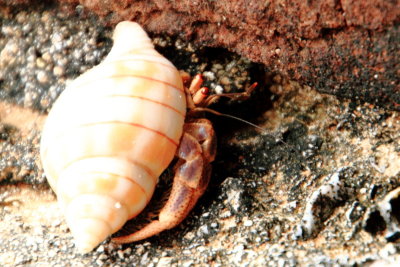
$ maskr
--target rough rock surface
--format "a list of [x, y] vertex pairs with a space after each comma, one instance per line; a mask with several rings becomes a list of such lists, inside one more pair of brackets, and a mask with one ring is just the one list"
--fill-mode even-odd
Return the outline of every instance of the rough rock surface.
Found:
[[[263, 132], [224, 117], [210, 116], [218, 134], [218, 154], [209, 188], [186, 220], [176, 228], [138, 243], [118, 246], [107, 240], [92, 252], [85, 255], [78, 254], [74, 247], [71, 235], [58, 209], [54, 195], [45, 180], [38, 155], [40, 133], [46, 113], [68, 81], [99, 62], [109, 50], [111, 29], [100, 26], [103, 22], [95, 16], [84, 16], [80, 8], [70, 15], [51, 5], [8, 10], [1, 18], [0, 55], [2, 81], [0, 89], [0, 266], [294, 266], [398, 266], [400, 262], [399, 228], [400, 192], [400, 114], [371, 104], [361, 104], [356, 101], [338, 99], [334, 96], [320, 93], [311, 88], [269, 73], [261, 66], [224, 50], [200, 47], [194, 49], [193, 44], [165, 36], [152, 36], [157, 48], [179, 68], [192, 73], [202, 72], [215, 92], [241, 90], [256, 80], [261, 84], [249, 100], [242, 102], [223, 102], [213, 108], [249, 120], [267, 130]], [[168, 186], [170, 171], [166, 171], [155, 195], [161, 195]], [[18, 82], [16, 77], [23, 79], [26, 83]]]
[[298, 80], [315, 88], [320, 91], [354, 99], [359, 99], [395, 109], [400, 111], [400, 52], [400, 2], [383, 0], [328, 0], [306, 1], [302, 0], [286, 1], [211, 1], [207, 0], [189, 1], [144, 0], [140, 1], [76, 0], [57, 0], [65, 3], [80, 4], [106, 18], [112, 25], [121, 20], [135, 20], [145, 26], [148, 31], [159, 33], [163, 32], [190, 38], [201, 44], [216, 47], [223, 47], [240, 54], [255, 62], [262, 62], [270, 71], [282, 74], [293, 80]]

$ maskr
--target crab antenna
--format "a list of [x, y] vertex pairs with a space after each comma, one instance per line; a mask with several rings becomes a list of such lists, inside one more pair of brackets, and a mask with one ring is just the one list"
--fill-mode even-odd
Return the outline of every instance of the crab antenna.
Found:
[[269, 132], [265, 129], [255, 124], [241, 118], [231, 115], [219, 112], [212, 109], [200, 107], [196, 107], [195, 110], [198, 111], [202, 111], [211, 113], [216, 115], [225, 117], [237, 120], [241, 122], [249, 125], [263, 132], [267, 133]]

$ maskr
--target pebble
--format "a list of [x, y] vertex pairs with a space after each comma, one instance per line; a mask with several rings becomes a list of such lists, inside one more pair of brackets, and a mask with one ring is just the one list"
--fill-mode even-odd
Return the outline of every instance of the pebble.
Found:
[[62, 76], [65, 72], [64, 68], [61, 66], [55, 66], [53, 69], [53, 74], [56, 76]]
[[199, 230], [199, 236], [201, 236], [203, 234], [208, 235], [210, 233], [207, 225], [204, 225], [200, 227]]
[[46, 72], [44, 71], [39, 71], [37, 74], [37, 80], [41, 83], [43, 84], [48, 82], [49, 80], [49, 78]]
[[218, 85], [217, 86], [216, 85], [214, 89], [216, 93], [217, 94], [222, 94], [224, 92], [224, 88], [222, 86]]
[[37, 58], [36, 61], [36, 66], [39, 68], [44, 68], [46, 64], [46, 62], [42, 59], [44, 58]]
[[172, 262], [173, 262], [173, 258], [171, 257], [162, 257], [158, 262], [157, 266], [159, 267], [170, 266], [171, 266]]
[[124, 259], [125, 258], [124, 253], [123, 251], [119, 250], [117, 252], [118, 256], [120, 259]]
[[247, 227], [249, 227], [253, 225], [253, 221], [251, 220], [245, 220], [243, 225]]
[[211, 81], [214, 81], [215, 80], [215, 76], [214, 72], [209, 71], [205, 71], [204, 73], [203, 71], [203, 75], [207, 80]]
[[224, 76], [218, 81], [223, 85], [230, 85], [231, 83], [230, 79], [228, 77]]

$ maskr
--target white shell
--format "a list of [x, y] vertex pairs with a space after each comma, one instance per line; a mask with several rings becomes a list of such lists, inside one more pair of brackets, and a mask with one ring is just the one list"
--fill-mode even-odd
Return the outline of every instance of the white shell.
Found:
[[117, 25], [114, 35], [114, 46], [105, 61], [74, 80], [57, 100], [49, 114], [42, 134], [41, 147], [41, 157], [47, 178], [57, 196], [78, 248], [83, 252], [90, 251], [110, 235], [120, 229], [128, 219], [139, 214], [151, 198], [159, 176], [172, 160], [181, 136], [186, 110], [185, 94], [179, 72], [170, 62], [155, 51], [150, 39], [138, 24], [131, 22], [122, 22]]

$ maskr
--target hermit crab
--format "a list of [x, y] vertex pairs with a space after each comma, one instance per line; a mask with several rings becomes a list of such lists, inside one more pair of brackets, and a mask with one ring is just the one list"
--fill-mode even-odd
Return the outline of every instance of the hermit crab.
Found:
[[147, 34], [137, 23], [125, 21], [117, 25], [113, 36], [114, 44], [109, 54], [102, 63], [83, 74], [71, 83], [59, 97], [50, 111], [43, 130], [40, 150], [43, 167], [49, 183], [55, 192], [78, 249], [82, 252], [89, 252], [109, 236], [119, 230], [127, 221], [140, 213], [152, 197], [158, 178], [174, 158], [178, 158], [175, 168], [176, 172], [170, 196], [164, 207], [160, 211], [159, 218], [135, 233], [125, 236], [114, 238], [114, 242], [125, 243], [141, 240], [178, 225], [186, 216], [206, 189], [210, 176], [211, 168], [210, 163], [215, 159], [216, 141], [211, 123], [205, 119], [191, 119], [185, 111], [208, 101], [205, 92], [200, 87], [200, 77], [196, 78], [189, 89], [184, 88], [181, 75], [175, 67], [155, 50]]

